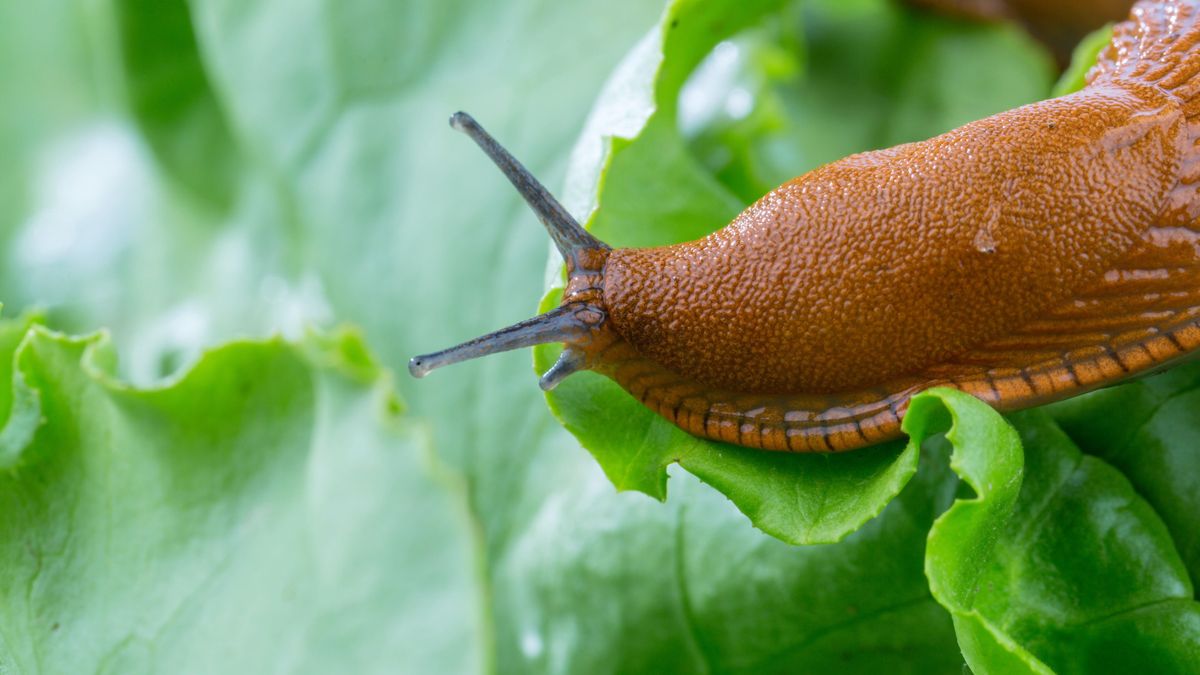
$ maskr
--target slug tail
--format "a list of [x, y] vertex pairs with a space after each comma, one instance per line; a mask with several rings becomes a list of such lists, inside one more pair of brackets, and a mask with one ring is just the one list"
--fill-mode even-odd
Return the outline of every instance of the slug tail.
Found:
[[1164, 211], [1164, 219], [1186, 224], [1200, 217], [1200, 0], [1141, 0], [1132, 8], [1129, 19], [1114, 26], [1112, 40], [1086, 78], [1088, 85], [1110, 83], [1149, 86], [1163, 92], [1176, 101], [1187, 122], [1187, 142], [1182, 152], [1178, 183], [1170, 193]]
[[1128, 19], [1114, 26], [1112, 39], [1087, 77], [1088, 84], [1104, 81], [1131, 81], [1154, 85], [1178, 98], [1190, 107], [1189, 117], [1200, 111], [1200, 103], [1196, 100], [1200, 89], [1200, 4], [1194, 0], [1141, 0], [1132, 9]]

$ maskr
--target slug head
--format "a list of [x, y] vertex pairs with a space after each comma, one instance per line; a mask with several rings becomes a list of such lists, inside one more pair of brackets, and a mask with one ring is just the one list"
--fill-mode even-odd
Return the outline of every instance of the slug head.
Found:
[[567, 266], [568, 282], [560, 306], [548, 312], [450, 348], [412, 358], [409, 363], [409, 372], [417, 379], [440, 367], [494, 353], [547, 343], [562, 342], [566, 345], [559, 359], [540, 379], [540, 387], [550, 390], [569, 375], [589, 367], [588, 355], [606, 325], [607, 315], [602, 300], [604, 266], [611, 248], [588, 233], [549, 192], [543, 185], [468, 114], [459, 112], [450, 117], [450, 125], [471, 137], [502, 171], [543, 223]]

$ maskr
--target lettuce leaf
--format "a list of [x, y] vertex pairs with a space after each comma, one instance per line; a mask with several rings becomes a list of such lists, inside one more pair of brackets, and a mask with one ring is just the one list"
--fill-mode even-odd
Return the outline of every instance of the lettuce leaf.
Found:
[[932, 526], [924, 565], [932, 593], [951, 613], [962, 652], [973, 672], [1083, 673], [1147, 669], [1152, 672], [1190, 672], [1200, 657], [1200, 604], [1195, 601], [1193, 584], [1163, 520], [1117, 469], [1096, 457], [1082, 454], [1066, 433], [1042, 410], [1027, 411], [1013, 416], [1014, 430], [984, 404], [958, 391], [938, 389], [916, 396], [904, 423], [914, 442], [951, 423], [945, 437], [952, 445], [951, 466], [974, 495], [958, 499]]
[[0, 476], [0, 562], [6, 575], [0, 605], [0, 665], [15, 672], [222, 672], [232, 663], [241, 671], [461, 672], [479, 668], [487, 656], [471, 602], [477, 589], [470, 530], [460, 488], [445, 479], [431, 462], [426, 431], [402, 418], [387, 375], [371, 360], [356, 332], [311, 337], [299, 344], [276, 340], [234, 342], [206, 353], [188, 372], [152, 388], [133, 387], [112, 376], [113, 353], [104, 334], [70, 338], [24, 320], [0, 323], [1, 360], [12, 365], [13, 389], [3, 433], [5, 470]]

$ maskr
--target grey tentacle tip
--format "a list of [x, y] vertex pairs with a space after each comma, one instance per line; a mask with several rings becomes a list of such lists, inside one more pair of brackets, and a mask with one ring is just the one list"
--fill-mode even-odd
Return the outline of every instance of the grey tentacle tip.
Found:
[[417, 378], [423, 378], [430, 370], [425, 359], [419, 356], [410, 359], [408, 363], [408, 369], [412, 377]]
[[549, 391], [553, 389], [567, 377], [572, 374], [586, 368], [586, 360], [583, 352], [572, 347], [566, 347], [553, 366], [544, 373], [539, 380], [539, 385], [542, 390]]
[[464, 111], [457, 111], [449, 117], [449, 124], [453, 129], [461, 131], [470, 124], [476, 124], [474, 118]]

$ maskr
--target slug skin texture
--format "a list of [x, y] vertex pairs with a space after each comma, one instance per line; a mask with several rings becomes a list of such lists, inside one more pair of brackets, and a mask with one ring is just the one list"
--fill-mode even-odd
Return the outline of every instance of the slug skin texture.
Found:
[[918, 390], [941, 385], [963, 389], [1004, 410], [1036, 405], [1114, 382], [1184, 355], [1199, 346], [1200, 201], [1195, 188], [1200, 171], [1191, 124], [1200, 112], [1200, 25], [1196, 2], [1175, 1], [1138, 3], [1080, 92], [1005, 112], [926, 141], [855, 155], [800, 176], [766, 195], [720, 231], [697, 241], [657, 248], [612, 250], [603, 269], [603, 301], [613, 336], [595, 341], [588, 366], [610, 375], [650, 407], [693, 434], [754, 447], [782, 450], [845, 450], [897, 436], [907, 399]]

